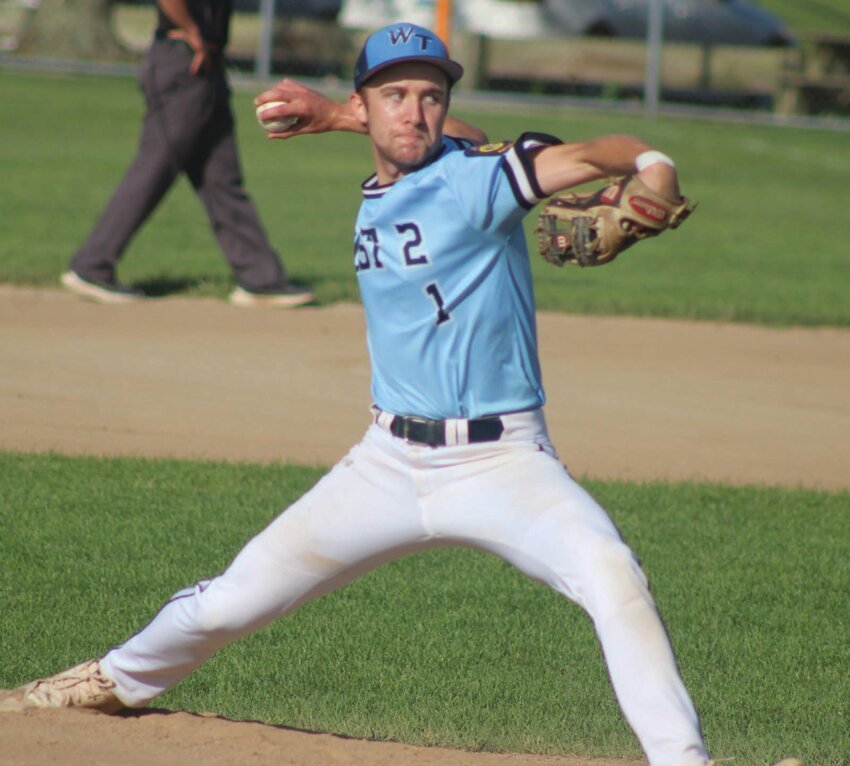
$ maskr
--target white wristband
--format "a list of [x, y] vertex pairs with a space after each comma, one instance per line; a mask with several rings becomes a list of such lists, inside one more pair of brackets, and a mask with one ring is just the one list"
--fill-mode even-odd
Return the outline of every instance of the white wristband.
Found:
[[651, 165], [658, 163], [663, 163], [675, 168], [673, 160], [665, 154], [656, 150], [651, 150], [641, 153], [635, 160], [635, 166], [638, 172], [643, 170]]

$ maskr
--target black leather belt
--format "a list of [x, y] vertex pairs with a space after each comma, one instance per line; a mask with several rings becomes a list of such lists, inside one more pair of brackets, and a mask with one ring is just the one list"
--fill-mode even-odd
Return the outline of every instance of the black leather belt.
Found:
[[[390, 430], [393, 435], [411, 442], [432, 446], [446, 446], [446, 421], [395, 415], [390, 424]], [[468, 420], [468, 443], [476, 443], [498, 441], [505, 429], [500, 416], [488, 416], [480, 418]]]

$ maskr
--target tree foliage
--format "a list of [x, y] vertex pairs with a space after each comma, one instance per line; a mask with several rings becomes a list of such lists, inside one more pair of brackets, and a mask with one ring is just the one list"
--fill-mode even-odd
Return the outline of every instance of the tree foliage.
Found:
[[111, 12], [114, 0], [40, 0], [39, 5], [35, 8], [21, 35], [17, 50], [21, 53], [60, 58], [102, 60], [128, 60], [135, 57], [115, 36], [111, 22]]

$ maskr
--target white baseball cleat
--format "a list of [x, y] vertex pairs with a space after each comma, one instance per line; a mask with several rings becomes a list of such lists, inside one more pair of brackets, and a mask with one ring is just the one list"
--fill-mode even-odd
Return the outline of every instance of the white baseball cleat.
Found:
[[95, 659], [80, 664], [53, 676], [43, 679], [39, 679], [13, 690], [0, 694], [0, 712], [15, 712], [36, 708], [86, 708], [108, 713], [114, 713], [126, 707], [113, 692], [115, 683], [103, 675], [100, 666], [99, 660]]

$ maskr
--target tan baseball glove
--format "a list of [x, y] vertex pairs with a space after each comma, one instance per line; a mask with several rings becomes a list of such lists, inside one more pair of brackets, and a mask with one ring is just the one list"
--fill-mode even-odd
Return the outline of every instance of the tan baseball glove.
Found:
[[607, 186], [594, 192], [582, 194], [571, 193], [550, 197], [539, 214], [536, 228], [538, 251], [548, 261], [558, 266], [568, 263], [580, 266], [597, 266], [609, 263], [626, 249], [641, 240], [679, 226], [697, 206], [684, 197], [679, 200], [670, 200], [649, 189], [636, 175], [616, 180]]

